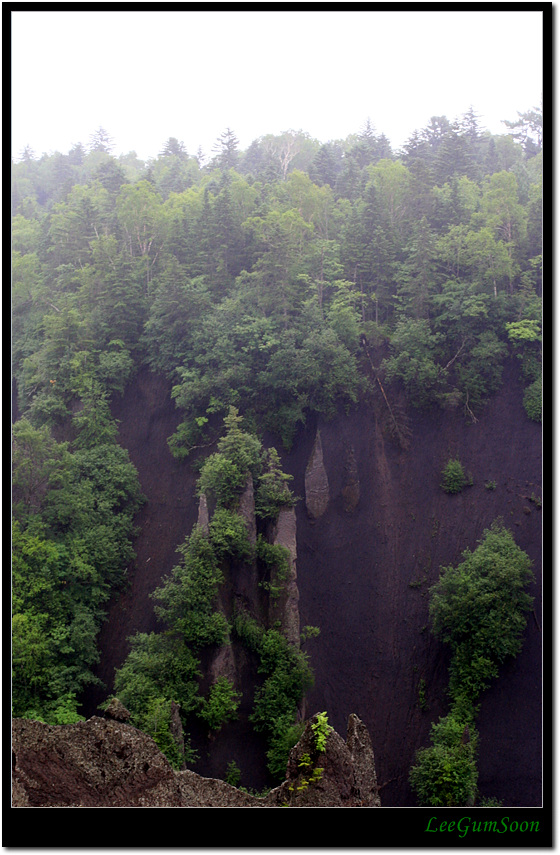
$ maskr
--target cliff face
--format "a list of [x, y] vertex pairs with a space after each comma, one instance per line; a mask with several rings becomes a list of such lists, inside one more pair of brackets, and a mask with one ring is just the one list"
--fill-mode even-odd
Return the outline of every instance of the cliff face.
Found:
[[96, 717], [73, 725], [51, 726], [36, 721], [15, 719], [12, 724], [12, 807], [267, 807], [286, 806], [351, 807], [379, 805], [373, 751], [367, 730], [356, 716], [349, 716], [346, 742], [334, 730], [328, 734], [324, 750], [317, 752], [311, 719], [300, 741], [292, 750], [288, 764], [286, 782], [260, 799], [233, 787], [222, 780], [205, 778], [191, 771], [174, 771], [152, 739], [124, 722]]
[[[292, 452], [283, 459], [284, 468], [295, 476], [293, 491], [307, 498], [305, 471], [316, 455], [316, 430], [320, 430], [322, 464], [328, 484], [320, 517], [302, 503], [298, 506], [298, 577], [302, 622], [320, 626], [322, 635], [307, 644], [317, 683], [308, 700], [312, 708], [326, 709], [334, 726], [339, 728], [351, 710], [359, 714], [372, 736], [384, 805], [415, 805], [407, 778], [417, 748], [429, 744], [430, 724], [446, 713], [447, 650], [429, 634], [428, 589], [439, 578], [440, 568], [459, 563], [464, 549], [474, 549], [484, 530], [499, 516], [533, 561], [535, 614], [529, 614], [521, 654], [502, 668], [500, 677], [482, 697], [478, 725], [480, 734], [479, 785], [481, 795], [498, 797], [506, 805], [537, 805], [541, 803], [541, 657], [542, 653], [541, 538], [541, 427], [528, 419], [522, 407], [523, 384], [514, 361], [506, 366], [502, 391], [472, 420], [459, 411], [408, 412], [409, 439], [404, 449], [386, 436], [382, 406], [365, 403], [330, 422], [322, 421], [300, 437]], [[441, 490], [441, 473], [448, 459], [458, 457], [474, 483], [453, 497]]]
[[[291, 488], [301, 499], [290, 519], [279, 520], [277, 536], [292, 548], [292, 593], [282, 603], [284, 626], [296, 635], [299, 625], [319, 626], [321, 634], [306, 643], [316, 683], [309, 697], [309, 708], [326, 710], [337, 732], [343, 731], [350, 715], [356, 712], [371, 734], [385, 806], [415, 805], [407, 780], [416, 749], [428, 743], [431, 723], [446, 713], [447, 651], [429, 634], [428, 589], [439, 577], [440, 568], [459, 562], [464, 549], [474, 549], [485, 528], [500, 516], [534, 563], [535, 614], [529, 616], [521, 654], [503, 667], [499, 680], [483, 695], [478, 725], [480, 735], [479, 786], [482, 796], [494, 796], [510, 806], [541, 804], [541, 669], [542, 655], [541, 574], [541, 426], [529, 421], [522, 407], [523, 385], [514, 360], [505, 367], [503, 388], [473, 420], [460, 411], [407, 412], [405, 448], [394, 441], [386, 430], [383, 401], [372, 398], [331, 421], [319, 420], [301, 430], [290, 453], [283, 452], [273, 436], [264, 441], [279, 448], [283, 470], [294, 476]], [[120, 424], [120, 439], [137, 467], [148, 502], [140, 514], [136, 565], [131, 570], [131, 586], [112, 604], [100, 641], [102, 656], [99, 674], [109, 689], [89, 696], [84, 713], [90, 717], [111, 690], [114, 669], [124, 662], [129, 634], [156, 628], [150, 594], [177, 561], [175, 550], [198, 519], [199, 507], [194, 495], [196, 475], [189, 463], [174, 461], [165, 443], [179, 421], [166, 384], [158, 377], [143, 371], [112, 409]], [[223, 774], [234, 745], [244, 751], [246, 762], [255, 764], [255, 777], [247, 786], [262, 788], [255, 745], [250, 749], [241, 723], [232, 724], [227, 746], [215, 744], [197, 772], [218, 777]], [[451, 497], [440, 489], [441, 471], [450, 457], [460, 458], [474, 485]]]

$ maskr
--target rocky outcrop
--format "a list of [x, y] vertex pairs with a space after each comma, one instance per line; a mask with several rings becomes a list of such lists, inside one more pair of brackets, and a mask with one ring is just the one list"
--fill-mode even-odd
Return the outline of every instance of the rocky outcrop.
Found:
[[255, 514], [255, 499], [253, 477], [249, 475], [244, 489], [239, 499], [238, 513], [245, 522], [249, 538], [250, 543], [254, 546], [256, 542], [257, 528]]
[[197, 525], [207, 534], [209, 530], [209, 512], [207, 499], [206, 495], [202, 493], [199, 499], [198, 512]]
[[270, 793], [268, 798], [271, 804], [307, 807], [375, 807], [380, 805], [372, 744], [366, 728], [356, 715], [351, 715], [348, 721], [346, 742], [333, 729], [328, 733], [324, 751], [318, 751], [314, 726], [318, 720], [316, 716], [307, 722], [303, 735], [290, 754], [287, 770], [287, 779], [280, 787]]
[[322, 444], [320, 431], [317, 430], [316, 436], [309, 460], [306, 468], [305, 477], [305, 500], [307, 512], [312, 519], [317, 519], [321, 517], [327, 509], [330, 497], [327, 473], [324, 465]]
[[291, 644], [299, 647], [300, 641], [299, 592], [297, 584], [297, 534], [296, 513], [294, 507], [285, 507], [280, 510], [274, 529], [273, 543], [285, 548], [288, 553], [288, 569], [287, 578], [282, 580], [283, 593], [278, 602], [271, 601], [271, 626], [275, 619], [279, 619], [283, 633]]
[[333, 729], [328, 734], [324, 750], [319, 753], [313, 727], [316, 717], [309, 721], [300, 740], [290, 753], [286, 781], [263, 797], [252, 796], [218, 779], [204, 778], [189, 770], [175, 771], [150, 737], [120, 720], [96, 717], [71, 725], [50, 726], [38, 721], [15, 719], [12, 723], [12, 807], [66, 807], [75, 806], [98, 807], [256, 807], [295, 806], [350, 807], [379, 805], [373, 752], [366, 728], [354, 714], [349, 717], [346, 743]]
[[176, 774], [153, 740], [135, 728], [122, 722], [95, 717], [86, 721], [70, 725], [50, 726], [38, 721], [15, 719], [12, 725], [12, 776], [13, 782], [12, 803], [14, 807], [113, 806], [180, 806], [182, 802], [181, 790]]

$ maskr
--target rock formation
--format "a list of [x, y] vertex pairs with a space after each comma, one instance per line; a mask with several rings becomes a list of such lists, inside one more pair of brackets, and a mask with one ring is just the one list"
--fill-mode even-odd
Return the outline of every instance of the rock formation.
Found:
[[313, 727], [316, 717], [308, 721], [301, 739], [291, 751], [284, 783], [261, 798], [252, 796], [218, 779], [204, 778], [189, 770], [174, 771], [151, 737], [122, 721], [126, 709], [117, 710], [118, 718], [101, 718], [96, 716], [77, 724], [52, 726], [33, 720], [14, 719], [12, 723], [12, 807], [67, 807], [74, 806], [103, 807], [243, 807], [310, 806], [333, 807], [379, 806], [373, 751], [368, 731], [355, 714], [349, 717], [346, 743], [333, 729], [329, 731], [323, 752], [318, 751]]
[[291, 644], [299, 647], [300, 641], [299, 592], [297, 584], [297, 537], [296, 514], [294, 507], [285, 507], [280, 510], [274, 529], [273, 540], [274, 545], [282, 546], [289, 551], [289, 569], [287, 578], [283, 582], [284, 592], [277, 603], [271, 602], [270, 611], [270, 623], [273, 624], [275, 619], [279, 619], [283, 633]]
[[380, 807], [373, 749], [367, 729], [356, 715], [351, 714], [348, 721], [346, 743], [334, 729], [328, 733], [324, 752], [318, 751], [315, 733], [313, 727], [318, 718], [314, 717], [307, 722], [303, 735], [290, 753], [286, 781], [267, 796], [268, 804], [308, 807]]
[[305, 500], [308, 513], [312, 519], [318, 519], [324, 514], [328, 506], [330, 496], [329, 491], [329, 484], [327, 475], [323, 460], [323, 454], [320, 430], [317, 430], [316, 436], [309, 460], [306, 468], [305, 477]]

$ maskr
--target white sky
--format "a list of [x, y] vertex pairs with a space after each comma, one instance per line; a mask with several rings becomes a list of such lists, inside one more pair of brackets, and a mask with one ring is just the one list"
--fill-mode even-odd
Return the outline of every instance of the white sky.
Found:
[[109, 11], [100, 4], [98, 11], [12, 11], [12, 151], [16, 159], [28, 143], [36, 154], [58, 151], [66, 154], [75, 142], [86, 144], [97, 128], [103, 127], [114, 140], [114, 155], [135, 150], [140, 158], [156, 157], [170, 136], [183, 141], [191, 155], [201, 146], [207, 156], [221, 133], [230, 126], [244, 150], [260, 135], [293, 129], [305, 131], [322, 142], [360, 132], [368, 117], [378, 133], [384, 132], [395, 149], [438, 114], [454, 120], [473, 106], [482, 126], [493, 133], [506, 133], [502, 121], [542, 103], [542, 11], [484, 10], [398, 11], [297, 10], [278, 11], [209, 9], [202, 11]]

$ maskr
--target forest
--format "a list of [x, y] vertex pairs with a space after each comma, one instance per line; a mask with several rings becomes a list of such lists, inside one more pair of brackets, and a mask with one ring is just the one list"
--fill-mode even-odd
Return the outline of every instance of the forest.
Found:
[[[134, 636], [128, 658], [116, 675], [114, 692], [178, 768], [197, 759], [187, 737], [195, 720], [215, 732], [237, 715], [240, 697], [225, 676], [207, 687], [203, 674], [209, 651], [232, 642], [251, 652], [259, 678], [250, 723], [264, 737], [271, 779], [281, 781], [288, 751], [302, 731], [297, 708], [313, 681], [313, 663], [303, 643], [321, 627], [305, 627], [301, 645], [290, 643], [277, 623], [240, 610], [219, 608], [220, 592], [238, 564], [257, 562], [262, 596], [273, 602], [287, 577], [287, 556], [268, 537], [281, 509], [297, 504], [276, 449], [263, 442], [272, 435], [278, 449], [291, 449], [301, 428], [316, 414], [328, 419], [349, 409], [371, 392], [371, 371], [386, 404], [391, 441], [407, 446], [407, 422], [397, 398], [412, 412], [454, 411], [474, 425], [501, 384], [505, 361], [514, 357], [522, 377], [524, 418], [542, 422], [543, 170], [542, 109], [534, 107], [504, 122], [504, 134], [486, 132], [473, 108], [456, 120], [436, 115], [397, 152], [370, 121], [348, 138], [321, 142], [301, 130], [262, 136], [241, 151], [233, 129], [226, 128], [209, 157], [188, 152], [180, 139], [168, 137], [157, 157], [142, 162], [134, 152], [115, 154], [109, 133], [102, 127], [67, 153], [36, 154], [27, 147], [12, 163], [12, 715], [58, 724], [80, 721], [83, 692], [97, 682], [98, 638], [110, 598], [125, 587], [134, 556], [137, 514], [145, 501], [135, 467], [121, 444], [111, 405], [143, 367], [166, 376], [181, 422], [168, 440], [169, 454], [197, 466], [197, 495], [211, 498], [213, 514], [209, 530], [186, 532], [177, 565], [152, 594], [162, 631]], [[499, 523], [486, 532], [479, 547], [431, 589], [432, 632], [451, 646], [450, 715], [434, 727], [434, 745], [420, 754], [410, 780], [423, 804], [465, 804], [476, 795], [476, 701], [506, 657], [516, 655], [532, 600], [524, 590], [531, 577], [530, 563]], [[249, 476], [255, 489], [256, 541], [251, 543], [236, 511]], [[462, 753], [455, 786], [441, 785], [441, 769], [460, 742], [466, 726], [472, 735], [467, 759]], [[179, 704], [186, 741], [180, 752], [170, 733], [173, 705]], [[477, 616], [500, 590], [512, 592], [478, 630]], [[447, 492], [460, 492], [468, 479], [453, 466], [443, 475]]]

